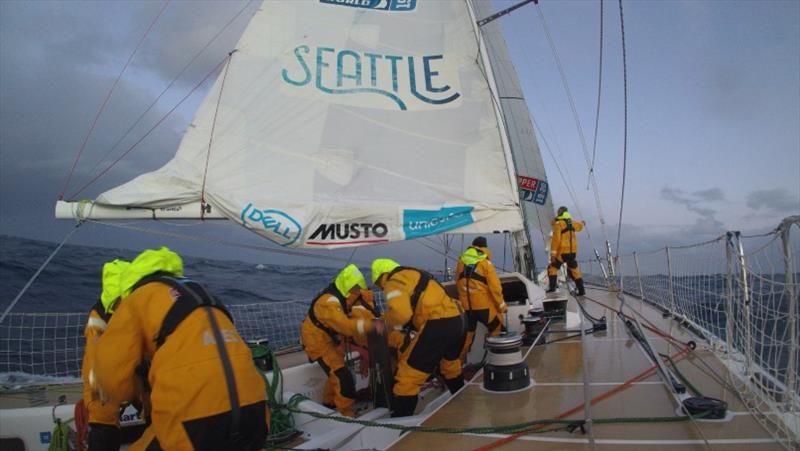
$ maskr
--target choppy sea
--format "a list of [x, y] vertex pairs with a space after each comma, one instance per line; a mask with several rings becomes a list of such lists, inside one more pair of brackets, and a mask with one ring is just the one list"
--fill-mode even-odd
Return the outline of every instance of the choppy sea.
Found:
[[[205, 285], [226, 305], [296, 300], [310, 301], [315, 294], [327, 285], [337, 272], [337, 268], [308, 266], [294, 267], [182, 256], [185, 267], [185, 275]], [[133, 259], [139, 251], [121, 248], [117, 249], [72, 245], [65, 245], [26, 292], [15, 307], [13, 312], [87, 312], [97, 300], [101, 291], [101, 273], [103, 264], [115, 258]], [[0, 235], [0, 312], [8, 306], [57, 245], [49, 242]]]

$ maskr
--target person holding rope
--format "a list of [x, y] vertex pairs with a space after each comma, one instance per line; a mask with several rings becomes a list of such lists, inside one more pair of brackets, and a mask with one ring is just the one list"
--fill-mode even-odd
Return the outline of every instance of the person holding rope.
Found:
[[550, 250], [550, 263], [547, 269], [549, 282], [549, 286], [546, 292], [550, 293], [555, 291], [557, 286], [557, 274], [562, 264], [566, 264], [569, 275], [574, 281], [576, 286], [576, 294], [580, 296], [585, 295], [585, 289], [580, 270], [576, 259], [578, 244], [576, 233], [583, 230], [585, 223], [581, 221], [574, 221], [566, 207], [562, 206], [558, 208], [558, 213], [553, 223]]
[[456, 272], [459, 301], [466, 312], [468, 323], [467, 335], [461, 355], [461, 361], [465, 361], [473, 342], [478, 322], [486, 326], [489, 336], [498, 336], [505, 328], [503, 315], [508, 309], [503, 296], [502, 286], [490, 258], [491, 254], [485, 237], [480, 236], [474, 239], [471, 246], [467, 248], [458, 261]]
[[355, 417], [354, 406], [356, 398], [355, 382], [344, 361], [344, 350], [339, 345], [343, 343], [342, 336], [346, 339], [350, 337], [355, 338], [357, 343], [366, 343], [366, 335], [372, 328], [371, 314], [367, 307], [375, 308], [365, 297], [371, 299], [371, 293], [365, 293], [362, 297], [362, 290], [366, 291], [366, 280], [356, 265], [350, 264], [339, 272], [332, 283], [318, 294], [312, 302], [308, 312], [301, 326], [301, 342], [310, 362], [317, 362], [328, 377], [323, 393], [323, 403], [328, 406], [333, 406], [344, 416]]
[[393, 392], [392, 417], [410, 416], [414, 414], [421, 387], [438, 365], [449, 391], [453, 394], [464, 385], [460, 356], [465, 337], [466, 327], [463, 311], [458, 301], [450, 298], [436, 279], [425, 271], [401, 266], [391, 259], [375, 259], [372, 264], [372, 283], [385, 292], [387, 307], [384, 317], [386, 329], [390, 331], [407, 329], [406, 341], [401, 348]]
[[183, 263], [180, 257], [165, 246], [158, 250], [146, 250], [134, 259], [122, 279], [122, 298], [106, 330], [97, 344], [94, 360], [95, 382], [93, 386], [102, 399], [118, 403], [133, 401], [136, 391], [136, 374], [141, 362], [150, 362], [147, 378], [150, 387], [151, 423], [140, 439], [131, 446], [132, 450], [188, 449], [201, 450], [257, 450], [263, 448], [269, 423], [264, 379], [253, 363], [251, 352], [236, 330], [226, 308], [201, 285], [183, 277]]

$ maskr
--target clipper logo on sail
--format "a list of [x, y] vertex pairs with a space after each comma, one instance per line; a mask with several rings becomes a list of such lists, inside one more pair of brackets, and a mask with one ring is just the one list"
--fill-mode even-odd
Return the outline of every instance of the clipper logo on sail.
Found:
[[299, 45], [292, 50], [293, 58], [289, 58], [282, 71], [282, 80], [292, 87], [303, 88], [312, 84], [321, 93], [332, 95], [345, 95], [368, 94], [391, 101], [367, 101], [362, 98], [348, 102], [361, 106], [387, 109], [412, 110], [428, 109], [449, 104], [459, 98], [457, 66], [448, 63], [444, 55], [439, 54], [418, 56], [361, 52], [345, 49], [338, 50], [330, 47], [318, 47], [313, 49], [307, 45]]
[[388, 226], [384, 223], [379, 222], [377, 223], [349, 223], [321, 224], [305, 242], [309, 245], [323, 245], [362, 244], [388, 242]]
[[280, 245], [287, 246], [292, 244], [299, 239], [302, 229], [299, 223], [289, 215], [279, 210], [269, 209], [256, 209], [251, 202], [242, 209], [240, 217], [243, 225], [250, 228], [254, 228], [258, 232]]
[[461, 206], [457, 207], [445, 207], [438, 210], [403, 210], [403, 228], [406, 239], [416, 238], [428, 235], [440, 233], [473, 223], [472, 212], [473, 206]]
[[548, 192], [548, 185], [546, 181], [540, 180], [535, 178], [518, 175], [518, 185], [521, 199], [527, 201], [543, 206], [546, 201]]
[[320, 0], [321, 3], [343, 6], [390, 11], [411, 11], [415, 9], [416, 5], [416, 0]]

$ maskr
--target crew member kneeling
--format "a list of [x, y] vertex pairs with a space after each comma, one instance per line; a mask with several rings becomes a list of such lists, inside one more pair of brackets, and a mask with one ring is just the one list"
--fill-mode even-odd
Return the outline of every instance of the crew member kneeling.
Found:
[[367, 288], [363, 273], [351, 263], [340, 272], [332, 283], [316, 296], [301, 327], [301, 341], [310, 361], [318, 363], [328, 376], [323, 395], [323, 402], [328, 405], [334, 404], [336, 410], [346, 416], [355, 417], [353, 408], [356, 396], [355, 382], [352, 375], [345, 366], [343, 352], [339, 348], [340, 334], [346, 337], [358, 337], [358, 341], [363, 343], [365, 333], [371, 329], [371, 322], [358, 314], [352, 318], [348, 317], [349, 308], [361, 295], [361, 290]]

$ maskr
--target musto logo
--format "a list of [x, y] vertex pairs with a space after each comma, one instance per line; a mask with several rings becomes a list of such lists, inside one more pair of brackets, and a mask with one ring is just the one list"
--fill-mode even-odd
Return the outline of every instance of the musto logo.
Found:
[[312, 245], [319, 245], [324, 246], [328, 245], [359, 244], [388, 242], [388, 228], [386, 223], [351, 223], [321, 224], [311, 235], [307, 240], [305, 244]]
[[317, 47], [313, 49], [306, 44], [295, 47], [285, 62], [282, 72], [282, 80], [291, 87], [284, 92], [315, 98], [337, 96], [338, 101], [359, 106], [385, 109], [420, 110], [443, 107], [460, 98], [458, 90], [458, 66], [449, 63], [442, 54], [417, 56], [360, 52], [344, 49], [339, 50], [329, 47]]
[[240, 217], [243, 225], [252, 228], [277, 243], [284, 246], [290, 245], [299, 239], [302, 229], [299, 223], [289, 215], [279, 210], [269, 209], [259, 209], [254, 207], [252, 203], [248, 203], [241, 212]]
[[467, 225], [473, 222], [472, 214], [473, 206], [460, 206], [458, 207], [447, 207], [436, 210], [404, 210], [403, 215], [403, 227], [406, 239], [414, 238], [443, 232]]
[[411, 11], [415, 9], [417, 0], [320, 0], [321, 3], [369, 9], [391, 11]]

